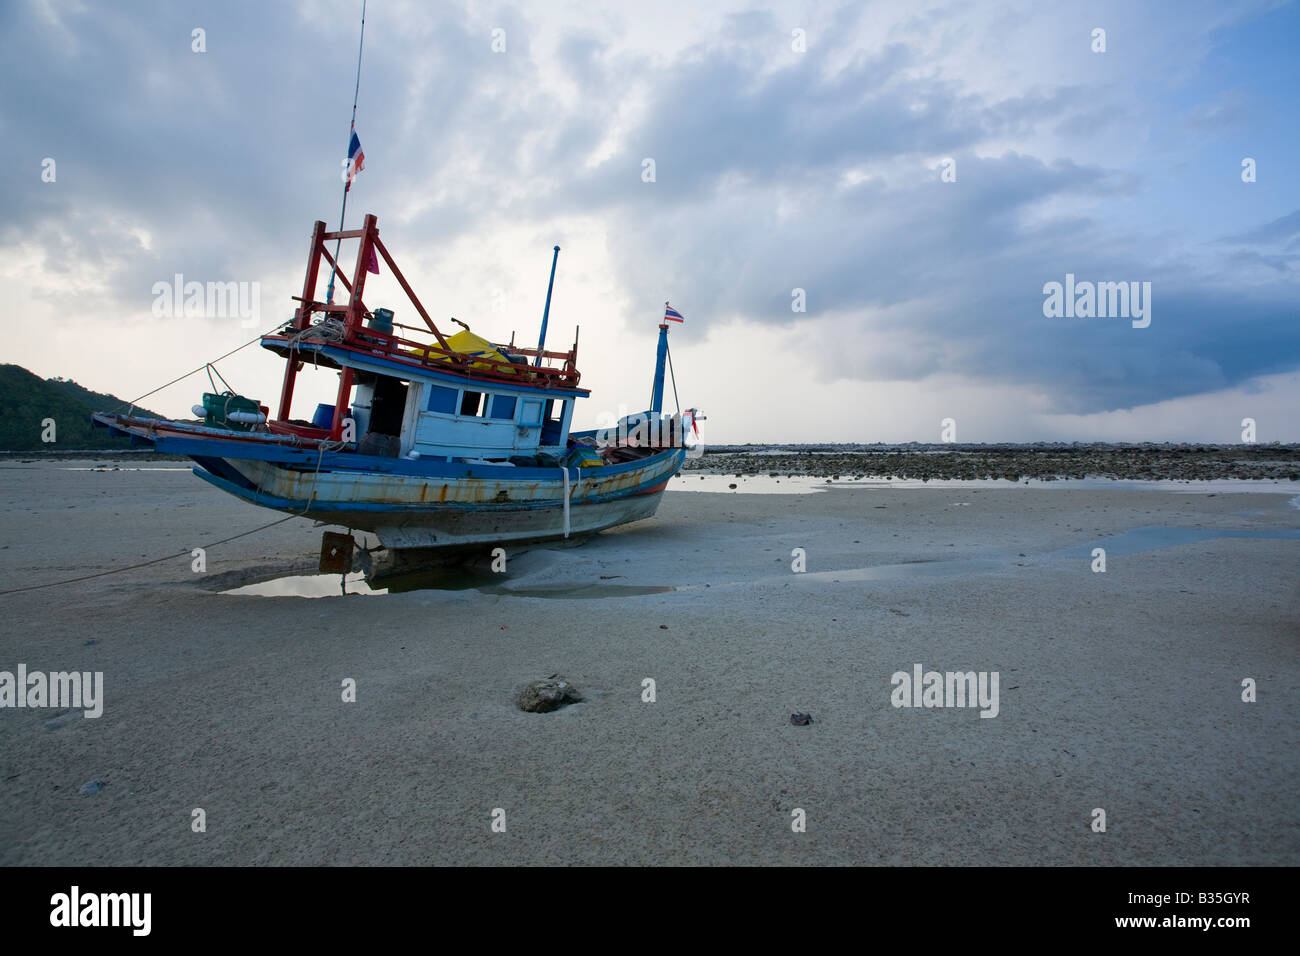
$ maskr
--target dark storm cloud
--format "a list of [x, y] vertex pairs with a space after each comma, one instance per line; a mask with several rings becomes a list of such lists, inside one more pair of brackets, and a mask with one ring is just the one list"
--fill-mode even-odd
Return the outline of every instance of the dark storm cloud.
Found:
[[[1030, 146], [1000, 146], [1081, 129], [1097, 135], [1133, 122], [1133, 105], [1112, 87], [1047, 84], [1006, 96], [979, 94], [929, 65], [902, 33], [873, 53], [842, 50], [837, 69], [824, 57], [791, 53], [789, 29], [762, 10], [729, 17], [719, 31], [668, 57], [620, 53], [594, 20], [566, 29], [553, 53], [535, 49], [531, 18], [505, 7], [493, 16], [506, 32], [508, 53], [493, 54], [490, 36], [457, 8], [434, 6], [369, 18], [358, 130], [368, 158], [357, 201], [377, 212], [401, 245], [434, 247], [514, 221], [541, 224], [580, 212], [605, 223], [620, 286], [631, 301], [680, 303], [697, 327], [739, 318], [836, 338], [822, 359], [826, 378], [915, 379], [942, 372], [991, 384], [1034, 385], [1060, 410], [1083, 412], [1130, 406], [1232, 385], [1300, 362], [1293, 279], [1300, 212], [1274, 219], [1217, 244], [1205, 237], [1212, 265], [1197, 264], [1156, 234], [1140, 205], [1146, 173], [1126, 165], [1041, 159]], [[206, 279], [256, 279], [273, 266], [297, 267], [313, 219], [335, 220], [355, 65], [354, 5], [294, 7], [273, 4], [50, 7], [27, 2], [3, 8], [0, 118], [11, 175], [0, 180], [0, 240], [35, 243], [53, 275], [100, 269], [120, 304], [147, 312], [153, 282], [178, 272]], [[1153, 323], [1142, 331], [1121, 320], [1045, 319], [1042, 286], [1069, 272], [1082, 279], [1153, 282]], [[634, 92], [645, 106], [605, 160], [589, 164]], [[825, 52], [862, 11], [847, 3], [809, 45]], [[1199, 115], [1210, 126], [1241, 115], [1235, 93]], [[58, 183], [41, 184], [38, 164], [45, 155], [58, 160]], [[956, 159], [958, 182], [941, 183], [935, 157]], [[190, 52], [194, 27], [206, 29], [207, 53]], [[795, 287], [807, 293], [808, 313], [790, 312]], [[646, 157], [656, 161], [656, 182], [640, 179]], [[577, 92], [567, 99], [554, 93], [555, 81]]]

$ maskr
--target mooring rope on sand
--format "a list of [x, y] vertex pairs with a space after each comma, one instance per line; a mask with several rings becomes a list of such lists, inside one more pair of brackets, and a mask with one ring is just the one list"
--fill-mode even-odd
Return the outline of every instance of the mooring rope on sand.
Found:
[[[183, 557], [193, 557], [193, 549], [185, 549], [175, 553], [135, 564], [68, 579], [4, 590], [0, 590], [0, 596], [51, 587], [61, 586], [134, 570]], [[317, 479], [322, 466], [324, 453], [328, 450], [334, 451], [346, 445], [342, 442], [332, 442], [322, 441], [319, 446], [317, 466], [314, 471], [311, 496], [307, 500], [307, 507], [300, 511], [256, 528], [198, 547], [203, 551], [268, 529], [293, 519], [306, 516], [309, 511], [315, 495]]]
[[[68, 579], [27, 586], [0, 591], [0, 596], [27, 591], [70, 584], [110, 575], [138, 569], [182, 557], [191, 557], [193, 549], [186, 549], [178, 552], [128, 566], [116, 568]], [[301, 517], [304, 513], [289, 515], [263, 526], [204, 545], [199, 546], [204, 550], [259, 532], [297, 517]]]

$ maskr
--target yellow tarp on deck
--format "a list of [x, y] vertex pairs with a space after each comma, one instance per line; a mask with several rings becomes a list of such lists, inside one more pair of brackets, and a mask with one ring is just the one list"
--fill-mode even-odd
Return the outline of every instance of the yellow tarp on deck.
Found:
[[[481, 357], [505, 363], [506, 359], [496, 347], [486, 340], [467, 330], [462, 330], [446, 339], [448, 347], [457, 352], [474, 357]], [[490, 362], [473, 362], [470, 368], [489, 369], [505, 374], [513, 373], [513, 367], [507, 370]], [[425, 349], [407, 350], [411, 355], [423, 359], [426, 353]], [[434, 361], [450, 361], [449, 357], [436, 353], [433, 357]]]

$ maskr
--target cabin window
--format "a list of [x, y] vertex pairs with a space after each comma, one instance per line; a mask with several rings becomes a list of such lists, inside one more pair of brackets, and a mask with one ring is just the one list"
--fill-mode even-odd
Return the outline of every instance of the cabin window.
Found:
[[468, 390], [464, 390], [461, 402], [459, 414], [463, 416], [478, 416], [483, 402], [483, 393]]
[[491, 413], [489, 417], [496, 419], [513, 420], [516, 407], [516, 396], [496, 395], [492, 397]]
[[427, 385], [429, 393], [426, 407], [428, 411], [450, 414], [455, 413], [458, 390], [434, 385]]
[[520, 421], [525, 425], [534, 425], [539, 424], [541, 420], [542, 404], [540, 401], [532, 400], [525, 400], [523, 404], [523, 410]]

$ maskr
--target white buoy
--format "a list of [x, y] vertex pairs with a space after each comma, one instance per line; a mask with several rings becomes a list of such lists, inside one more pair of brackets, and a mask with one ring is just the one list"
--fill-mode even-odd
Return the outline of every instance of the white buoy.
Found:
[[260, 413], [256, 413], [243, 411], [230, 412], [225, 416], [228, 420], [244, 424], [260, 424], [266, 422], [266, 416]]

